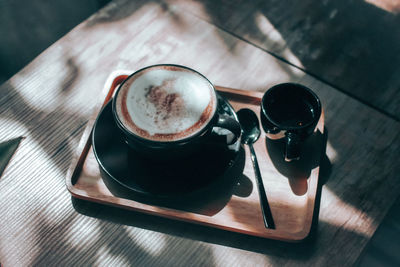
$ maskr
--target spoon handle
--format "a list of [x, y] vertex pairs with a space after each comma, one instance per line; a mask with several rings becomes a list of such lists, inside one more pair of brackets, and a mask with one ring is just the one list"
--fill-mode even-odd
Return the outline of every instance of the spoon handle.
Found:
[[255, 151], [252, 144], [249, 144], [250, 152], [256, 179], [256, 181], [258, 188], [261, 207], [262, 212], [264, 221], [265, 227], [271, 229], [275, 229], [275, 226], [270, 207], [268, 201], [266, 193], [263, 185], [262, 178], [258, 164], [258, 162], [256, 156]]

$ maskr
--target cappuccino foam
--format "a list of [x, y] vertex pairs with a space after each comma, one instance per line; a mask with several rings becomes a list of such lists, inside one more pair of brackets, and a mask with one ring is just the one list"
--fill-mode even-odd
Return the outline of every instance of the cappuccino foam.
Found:
[[118, 116], [126, 128], [135, 134], [147, 139], [158, 141], [176, 141], [191, 136], [204, 128], [211, 119], [216, 109], [216, 98], [214, 90], [212, 86], [208, 81], [198, 74], [185, 69], [173, 66], [158, 66], [148, 68], [136, 74], [123, 84], [117, 97], [117, 102], [116, 109]]

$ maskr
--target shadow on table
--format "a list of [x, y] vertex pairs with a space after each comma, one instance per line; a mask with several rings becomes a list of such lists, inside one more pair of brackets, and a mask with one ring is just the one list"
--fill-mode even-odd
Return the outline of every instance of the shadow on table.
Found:
[[286, 1], [234, 1], [230, 3], [220, 0], [198, 0], [199, 4], [203, 5], [205, 15], [212, 23], [225, 29], [264, 49], [275, 56], [288, 61], [300, 68], [364, 102], [377, 108], [398, 120], [399, 107], [394, 100], [399, 83], [398, 77], [400, 56], [400, 27], [398, 27], [400, 20], [400, 6], [393, 3], [392, 12], [373, 6], [374, 2], [390, 2], [388, 1], [332, 1], [328, 0], [315, 2], [310, 0], [296, 1], [290, 4]]
[[[34, 233], [34, 248], [36, 253], [29, 260], [29, 266], [97, 266], [111, 260], [114, 266], [176, 266], [178, 262], [190, 262], [190, 264], [199, 265], [198, 261], [205, 266], [216, 266], [214, 258], [212, 254], [212, 249], [206, 244], [198, 244], [188, 252], [191, 240], [180, 239], [174, 236], [164, 236], [159, 239], [150, 238], [143, 232], [138, 235], [126, 226], [116, 225], [103, 220], [92, 220], [92, 222], [84, 226], [75, 224], [79, 219], [79, 215], [75, 212], [68, 212], [62, 216], [61, 222], [55, 224], [52, 218], [47, 217], [40, 213], [35, 219], [38, 228]], [[186, 258], [181, 258], [180, 256], [188, 253], [206, 255], [208, 257]], [[122, 217], [128, 216], [128, 220], [133, 219], [130, 214], [121, 214]]]
[[[10, 130], [10, 134], [16, 133], [23, 137], [30, 136], [27, 138], [35, 141], [46, 154], [46, 158], [49, 159], [62, 171], [67, 170], [69, 162], [64, 160], [58, 160], [61, 158], [71, 158], [73, 154], [73, 148], [71, 144], [78, 142], [80, 135], [84, 128], [88, 119], [77, 111], [73, 111], [65, 103], [74, 93], [73, 88], [81, 74], [74, 57], [67, 57], [63, 63], [65, 68], [65, 78], [61, 80], [59, 90], [60, 94], [51, 98], [52, 94], [45, 95], [41, 93], [32, 97], [26, 93], [26, 88], [16, 88], [11, 82], [7, 82], [1, 85], [0, 110], [0, 120], [4, 119], [16, 125], [21, 125], [17, 129], [7, 128], [6, 132]], [[38, 95], [44, 97], [41, 100], [51, 105], [50, 108], [43, 108], [38, 105]], [[42, 131], [46, 128], [46, 132]]]
[[326, 154], [326, 149], [328, 137], [327, 130], [325, 126], [323, 135], [320, 131], [316, 132], [306, 140], [302, 147], [300, 159], [289, 162], [285, 161], [284, 156], [285, 143], [281, 140], [271, 140], [267, 138], [265, 140], [267, 150], [271, 160], [277, 171], [287, 178], [293, 193], [297, 195], [303, 195], [307, 193], [308, 189], [308, 185], [307, 181], [314, 169], [320, 167], [319, 180], [322, 180], [322, 184], [326, 183], [329, 177], [331, 170], [331, 164], [329, 159]]
[[178, 15], [170, 9], [169, 5], [162, 1], [152, 0], [140, 1], [131, 1], [131, 3], [123, 5], [122, 3], [111, 3], [107, 5], [96, 13], [92, 17], [88, 19], [87, 24], [86, 22], [85, 27], [91, 27], [96, 26], [103, 23], [108, 23], [121, 20], [128, 17], [132, 15], [142, 8], [147, 5], [152, 5], [156, 4], [160, 7], [162, 12], [167, 12], [171, 15], [175, 22], [180, 23], [180, 19]]
[[[168, 219], [125, 210], [102, 205], [78, 199], [72, 197], [72, 202], [74, 207], [79, 213], [102, 220], [149, 230], [193, 240], [216, 244], [265, 254], [269, 256], [283, 257], [286, 259], [301, 259], [305, 260], [309, 258], [318, 251], [318, 243], [323, 242], [323, 236], [319, 240], [319, 235], [324, 235], [335, 232], [338, 227], [324, 222], [319, 225], [324, 229], [317, 233], [317, 223], [318, 213], [315, 214], [312, 233], [307, 239], [299, 243], [290, 243], [260, 238], [198, 225]], [[364, 237], [354, 232], [349, 233], [345, 230], [341, 229], [345, 235], [349, 235], [352, 239]]]

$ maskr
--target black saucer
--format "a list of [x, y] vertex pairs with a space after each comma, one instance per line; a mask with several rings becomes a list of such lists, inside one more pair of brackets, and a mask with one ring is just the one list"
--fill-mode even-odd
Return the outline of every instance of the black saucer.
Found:
[[[114, 195], [130, 198], [159, 199], [180, 198], [204, 189], [210, 187], [223, 177], [227, 176], [226, 174], [236, 164], [241, 147], [239, 141], [232, 145], [226, 145], [227, 135], [218, 134], [218, 129], [213, 133], [212, 140], [209, 144], [204, 144], [202, 151], [178, 161], [160, 162], [141, 157], [126, 145], [113, 119], [111, 100], [103, 108], [97, 119], [92, 132], [92, 143], [94, 154], [99, 164], [103, 181]], [[237, 120], [237, 116], [232, 107], [224, 98], [218, 96], [218, 113], [228, 115]]]

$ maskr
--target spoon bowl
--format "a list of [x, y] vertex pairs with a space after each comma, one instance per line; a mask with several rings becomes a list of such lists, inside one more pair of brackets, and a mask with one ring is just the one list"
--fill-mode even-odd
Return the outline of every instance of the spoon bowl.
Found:
[[239, 121], [241, 125], [242, 131], [242, 143], [247, 144], [254, 143], [258, 140], [261, 133], [258, 121], [257, 115], [252, 110], [248, 109], [242, 109], [237, 112], [237, 113]]

